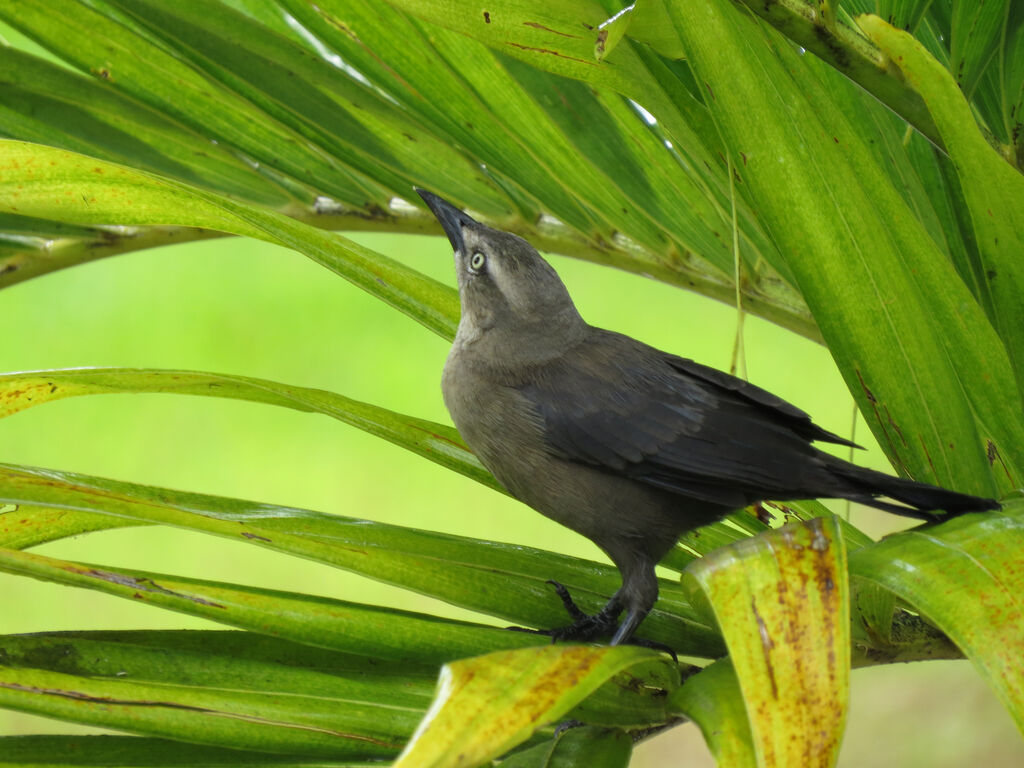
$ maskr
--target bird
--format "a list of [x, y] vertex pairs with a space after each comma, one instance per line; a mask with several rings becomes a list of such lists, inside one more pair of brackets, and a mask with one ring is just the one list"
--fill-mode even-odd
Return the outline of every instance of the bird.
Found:
[[456, 427], [471, 450], [513, 497], [594, 542], [618, 568], [623, 583], [596, 615], [577, 609], [564, 586], [554, 584], [574, 623], [545, 632], [555, 639], [587, 641], [610, 636], [611, 646], [634, 641], [634, 634], [658, 598], [655, 566], [685, 532], [715, 522], [730, 512], [766, 500], [841, 498], [926, 521], [937, 521], [966, 512], [999, 509], [997, 502], [860, 467], [816, 448], [814, 442], [860, 447], [814, 423], [806, 412], [765, 390], [722, 371], [655, 348], [625, 335], [589, 325], [580, 315], [559, 275], [525, 239], [481, 223], [431, 191], [415, 188], [444, 231], [453, 247], [461, 316], [442, 374], [442, 397]]

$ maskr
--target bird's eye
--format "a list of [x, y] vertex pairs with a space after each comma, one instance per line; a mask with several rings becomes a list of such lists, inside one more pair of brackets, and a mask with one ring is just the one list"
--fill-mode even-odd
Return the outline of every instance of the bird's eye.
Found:
[[486, 258], [484, 254], [480, 252], [474, 252], [469, 259], [469, 270], [474, 273], [477, 273], [482, 270], [486, 262]]

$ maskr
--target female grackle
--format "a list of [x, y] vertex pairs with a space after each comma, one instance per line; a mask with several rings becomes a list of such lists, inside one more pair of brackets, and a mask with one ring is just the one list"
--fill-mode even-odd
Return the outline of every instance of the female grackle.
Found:
[[[764, 390], [725, 373], [661, 351], [627, 336], [590, 326], [581, 318], [559, 276], [525, 240], [483, 225], [433, 193], [416, 190], [440, 222], [454, 249], [462, 316], [442, 377], [445, 404], [465, 441], [512, 495], [545, 515], [593, 540], [613, 561], [622, 575], [622, 586], [597, 615], [582, 614], [562, 587], [556, 584], [575, 624], [547, 632], [557, 638], [587, 640], [614, 632], [611, 644], [627, 642], [655, 603], [658, 591], [654, 567], [684, 532], [715, 521], [732, 511], [765, 499], [845, 498], [902, 515], [933, 521], [969, 511], [999, 509], [998, 503], [859, 467], [816, 449], [812, 441], [854, 444], [813, 424], [808, 414]], [[883, 495], [901, 504], [878, 500]]]

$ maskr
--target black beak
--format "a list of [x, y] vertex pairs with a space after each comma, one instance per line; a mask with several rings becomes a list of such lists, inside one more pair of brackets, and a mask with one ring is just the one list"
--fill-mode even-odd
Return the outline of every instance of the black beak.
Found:
[[465, 213], [440, 197], [426, 190], [419, 188], [414, 188], [441, 224], [454, 250], [461, 253], [464, 248], [462, 229], [463, 225], [474, 225], [478, 223]]

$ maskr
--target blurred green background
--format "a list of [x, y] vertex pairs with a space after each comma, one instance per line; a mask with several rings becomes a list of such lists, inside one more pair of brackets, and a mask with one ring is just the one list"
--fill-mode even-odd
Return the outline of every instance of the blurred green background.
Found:
[[[256, 242], [226, 239], [153, 250], [90, 264], [8, 288], [0, 302], [0, 371], [79, 366], [118, 366], [192, 369], [260, 377], [333, 391], [417, 416], [448, 422], [438, 385], [448, 343], [293, 252]], [[0, 461], [55, 468], [198, 492], [226, 495], [471, 536], [534, 545], [589, 558], [605, 559], [591, 543], [506, 497], [366, 434], [322, 416], [227, 400], [163, 395], [115, 395], [64, 400], [0, 421]], [[1024, 764], [1024, 751], [1009, 717], [966, 662], [933, 662], [854, 671], [850, 722], [839, 765], [1011, 768]], [[462, 617], [470, 615], [439, 602], [320, 565], [225, 539], [156, 527], [109, 531], [45, 545], [40, 551], [57, 557], [284, 589]], [[723, 370], [729, 367], [736, 330], [735, 309], [637, 276], [558, 257], [552, 259], [586, 319]], [[809, 411], [826, 428], [849, 436], [853, 403], [826, 349], [753, 317], [744, 325], [748, 378]], [[200, 628], [210, 623], [103, 595], [0, 574], [0, 633], [117, 628]], [[443, 238], [358, 233], [353, 238], [453, 285], [450, 248]], [[638, 748], [635, 768], [673, 763], [695, 768], [714, 765], [695, 726], [686, 724]], [[89, 730], [0, 709], [0, 733], [63, 733]], [[852, 521], [876, 536], [907, 526], [909, 521], [854, 507]], [[889, 469], [862, 422], [855, 439], [871, 448], [857, 455], [858, 463]]]

